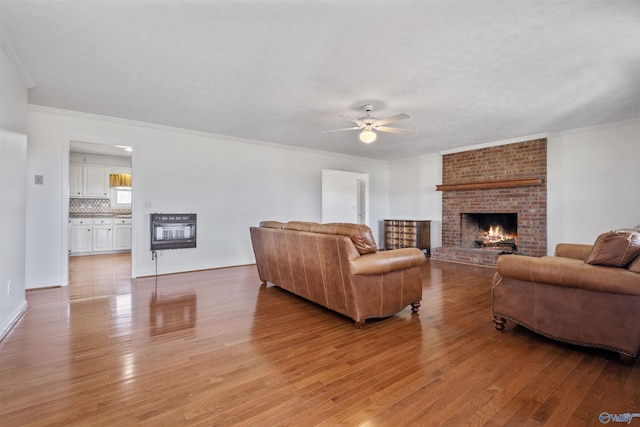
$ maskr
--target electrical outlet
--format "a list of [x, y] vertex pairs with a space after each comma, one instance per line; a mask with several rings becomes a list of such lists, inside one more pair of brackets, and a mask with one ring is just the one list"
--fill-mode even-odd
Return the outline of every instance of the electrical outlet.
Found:
[[11, 293], [12, 284], [12, 280], [8, 280], [7, 285], [7, 295], [10, 295]]

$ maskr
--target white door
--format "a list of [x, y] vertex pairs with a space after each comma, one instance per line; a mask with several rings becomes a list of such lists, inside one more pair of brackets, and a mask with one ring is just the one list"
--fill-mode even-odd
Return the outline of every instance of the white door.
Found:
[[368, 224], [368, 174], [331, 170], [322, 170], [322, 223], [335, 222], [344, 222]]

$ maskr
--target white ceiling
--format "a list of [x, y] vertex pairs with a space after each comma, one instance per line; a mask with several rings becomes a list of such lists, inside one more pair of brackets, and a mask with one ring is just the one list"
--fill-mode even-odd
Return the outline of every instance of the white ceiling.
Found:
[[[378, 159], [396, 160], [453, 148], [640, 117], [640, 0], [505, 1], [311, 0], [155, 0], [0, 0], [0, 34], [34, 84], [28, 95], [32, 104]], [[360, 106], [372, 103], [379, 118], [405, 111], [412, 118], [389, 125], [413, 130], [413, 135], [382, 134], [369, 146], [358, 141], [356, 131], [325, 133], [321, 131], [354, 125], [338, 115], [361, 116]]]

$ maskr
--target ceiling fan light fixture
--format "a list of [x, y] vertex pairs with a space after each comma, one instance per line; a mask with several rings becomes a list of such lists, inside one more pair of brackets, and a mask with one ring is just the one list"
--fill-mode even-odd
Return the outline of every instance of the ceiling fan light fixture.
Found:
[[360, 133], [359, 138], [363, 143], [371, 143], [375, 141], [377, 137], [376, 133], [371, 129], [370, 128], [366, 128]]

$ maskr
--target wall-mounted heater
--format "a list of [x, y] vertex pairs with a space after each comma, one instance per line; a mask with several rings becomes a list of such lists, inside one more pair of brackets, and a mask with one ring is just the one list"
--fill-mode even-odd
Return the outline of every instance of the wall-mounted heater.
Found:
[[192, 248], [196, 248], [196, 236], [197, 214], [176, 214], [154, 213], [151, 216], [151, 251], [169, 249]]

